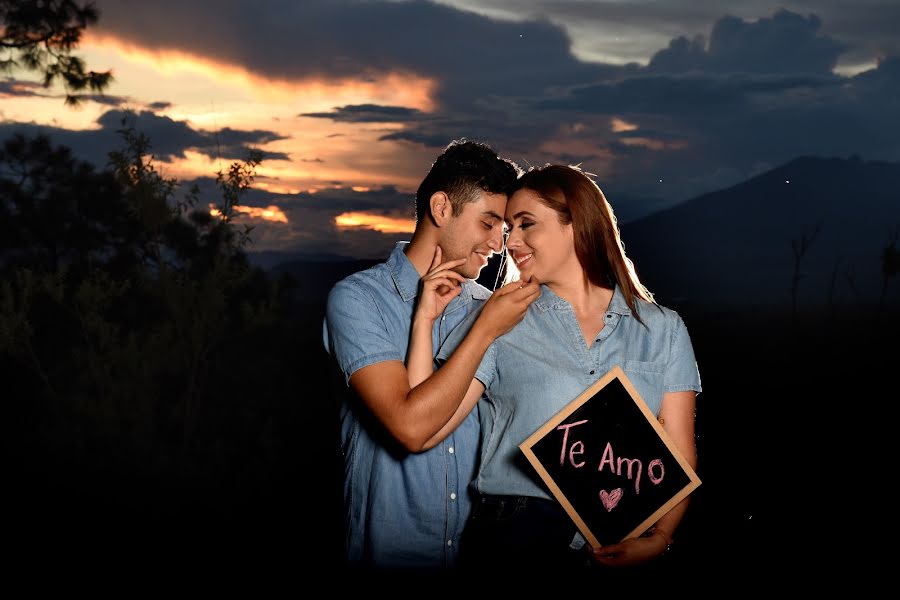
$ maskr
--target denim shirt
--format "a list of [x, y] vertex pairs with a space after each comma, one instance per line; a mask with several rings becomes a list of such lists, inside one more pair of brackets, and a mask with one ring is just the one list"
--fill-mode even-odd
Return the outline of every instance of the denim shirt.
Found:
[[[344, 488], [347, 558], [352, 565], [382, 568], [443, 568], [453, 566], [460, 537], [472, 505], [468, 487], [476, 471], [480, 438], [478, 410], [474, 410], [450, 436], [429, 451], [412, 454], [404, 450], [368, 412], [354, 393], [347, 388], [340, 407], [341, 435], [344, 458]], [[386, 262], [354, 274], [338, 282], [329, 294], [323, 331], [324, 344], [342, 372], [345, 384], [358, 369], [383, 361], [405, 361], [420, 277], [404, 252], [407, 242], [400, 242]], [[434, 325], [432, 341], [435, 351], [462, 320], [489, 297], [491, 292], [473, 281], [467, 281]]]
[[[475, 481], [476, 490], [484, 494], [530, 496], [553, 499], [517, 446], [561, 409], [616, 365], [621, 367], [653, 414], [658, 414], [665, 392], [701, 390], [699, 375], [691, 342], [684, 323], [677, 313], [669, 309], [638, 300], [639, 313], [646, 327], [633, 316], [618, 286], [604, 316], [604, 326], [590, 348], [586, 344], [572, 305], [542, 284], [540, 297], [530, 305], [522, 322], [490, 345], [474, 376], [486, 386], [486, 400], [479, 402], [482, 424], [482, 453], [480, 470]], [[477, 315], [473, 314], [453, 332], [439, 352], [437, 362], [445, 361], [462, 340]]]

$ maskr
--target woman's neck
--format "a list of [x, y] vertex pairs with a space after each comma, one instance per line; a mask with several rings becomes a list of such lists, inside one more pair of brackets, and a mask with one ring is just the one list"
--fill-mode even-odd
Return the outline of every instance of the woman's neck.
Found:
[[582, 278], [567, 278], [564, 283], [548, 283], [548, 287], [557, 295], [565, 300], [571, 305], [577, 314], [593, 314], [604, 311], [608, 308], [614, 293], [612, 289], [600, 287], [592, 283], [582, 273]]

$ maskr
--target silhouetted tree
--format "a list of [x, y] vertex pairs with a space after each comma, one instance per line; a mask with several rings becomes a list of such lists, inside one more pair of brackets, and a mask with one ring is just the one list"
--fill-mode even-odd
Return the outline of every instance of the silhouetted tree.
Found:
[[[73, 158], [67, 149], [52, 147], [46, 138], [11, 137], [0, 151], [0, 371], [8, 385], [15, 383], [22, 402], [29, 403], [44, 435], [63, 447], [87, 447], [101, 439], [148, 458], [148, 464], [180, 457], [237, 452], [243, 443], [258, 444], [268, 435], [272, 404], [261, 401], [253, 378], [242, 377], [238, 364], [262, 373], [277, 364], [277, 333], [285, 328], [280, 308], [283, 295], [261, 270], [251, 268], [242, 249], [248, 240], [246, 227], [229, 218], [219, 218], [200, 206], [196, 188], [179, 195], [179, 182], [163, 177], [154, 165], [145, 136], [125, 128], [125, 148], [110, 154], [112, 169], [100, 172]], [[228, 216], [253, 179], [259, 155], [235, 165], [219, 178], [218, 213]]]
[[111, 73], [88, 70], [83, 60], [71, 53], [76, 49], [85, 28], [97, 21], [99, 13], [92, 3], [81, 4], [70, 0], [0, 0], [0, 22], [3, 28], [0, 34], [0, 72], [11, 73], [17, 68], [41, 74], [45, 88], [60, 80], [66, 92], [66, 104], [78, 104], [80, 97], [79, 92], [86, 90], [102, 93], [112, 80]]
[[880, 296], [880, 305], [883, 307], [886, 298], [889, 280], [900, 272], [900, 252], [896, 247], [897, 243], [900, 238], [900, 226], [896, 226], [891, 233], [890, 238], [883, 251], [881, 257], [882, 267], [883, 283]]
[[794, 266], [792, 280], [791, 296], [792, 300], [792, 314], [795, 318], [798, 310], [799, 292], [799, 283], [803, 276], [801, 267], [803, 258], [821, 231], [821, 225], [817, 224], [811, 234], [804, 232], [799, 238], [791, 240], [792, 249], [794, 257]]

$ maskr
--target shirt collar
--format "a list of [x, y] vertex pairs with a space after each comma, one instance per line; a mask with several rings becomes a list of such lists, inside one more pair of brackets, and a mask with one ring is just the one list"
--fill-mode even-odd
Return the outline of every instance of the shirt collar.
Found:
[[420, 278], [418, 273], [412, 264], [406, 256], [405, 250], [409, 242], [401, 241], [396, 244], [387, 262], [393, 280], [398, 292], [403, 300], [407, 302], [413, 299], [417, 296], [419, 282]]
[[[390, 256], [386, 262], [397, 290], [404, 302], [408, 302], [417, 297], [420, 280], [420, 276], [404, 252], [410, 242], [402, 241], [396, 244]], [[473, 281], [467, 279], [463, 286], [463, 292], [451, 302], [456, 303], [460, 301], [466, 302], [470, 299], [486, 300], [490, 297], [491, 291]]]
[[[541, 311], [570, 307], [570, 303], [556, 294], [547, 285], [541, 284], [541, 296], [534, 303]], [[614, 288], [613, 296], [607, 309], [607, 312], [615, 313], [623, 316], [627, 316], [631, 315], [631, 311], [621, 291], [620, 286], [616, 285]]]

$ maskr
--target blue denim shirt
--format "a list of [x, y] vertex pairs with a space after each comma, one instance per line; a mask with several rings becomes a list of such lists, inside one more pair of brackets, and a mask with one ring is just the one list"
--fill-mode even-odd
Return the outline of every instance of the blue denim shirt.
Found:
[[[469, 485], [476, 471], [480, 437], [479, 418], [476, 408], [445, 441], [423, 453], [411, 454], [403, 450], [373, 418], [349, 388], [341, 403], [341, 433], [344, 457], [344, 489], [347, 556], [352, 565], [386, 568], [441, 568], [453, 566], [460, 537], [471, 508]], [[420, 277], [404, 253], [406, 242], [398, 243], [387, 261], [339, 281], [329, 294], [323, 331], [324, 345], [340, 367], [346, 384], [355, 371], [381, 361], [405, 361]], [[462, 320], [489, 297], [491, 292], [473, 281], [466, 282], [460, 295], [453, 299], [434, 326], [432, 343], [435, 351]]]
[[[523, 321], [489, 347], [476, 373], [476, 378], [486, 386], [486, 399], [479, 403], [482, 422], [482, 453], [480, 470], [475, 481], [476, 489], [483, 494], [530, 496], [552, 499], [517, 447], [556, 413], [616, 365], [620, 365], [653, 414], [658, 414], [665, 392], [701, 390], [699, 375], [691, 342], [684, 323], [675, 311], [638, 300], [638, 311], [646, 327], [635, 319], [617, 286], [604, 318], [604, 327], [588, 349], [572, 306], [542, 284], [541, 295], [528, 309]], [[437, 362], [445, 361], [462, 340], [477, 315], [473, 313], [448, 339], [438, 353]]]

